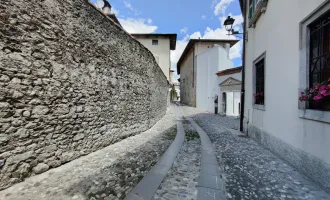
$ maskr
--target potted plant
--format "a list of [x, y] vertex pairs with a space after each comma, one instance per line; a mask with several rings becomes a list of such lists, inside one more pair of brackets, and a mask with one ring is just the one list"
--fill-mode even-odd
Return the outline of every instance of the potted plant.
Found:
[[298, 99], [302, 102], [309, 102], [311, 108], [319, 109], [323, 110], [324, 109], [323, 102], [325, 100], [329, 100], [330, 96], [330, 77], [328, 80], [321, 83], [315, 83], [313, 86], [313, 87], [305, 89], [304, 93], [303, 91]]
[[255, 104], [264, 105], [264, 93], [262, 92], [258, 93], [253, 94], [255, 102]]

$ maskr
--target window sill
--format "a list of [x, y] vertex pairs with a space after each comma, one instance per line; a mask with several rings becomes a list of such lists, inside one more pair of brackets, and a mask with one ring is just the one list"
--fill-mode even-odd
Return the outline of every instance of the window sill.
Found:
[[305, 119], [317, 121], [326, 123], [330, 123], [330, 111], [326, 111], [312, 110], [308, 109], [304, 110], [305, 109], [300, 109], [299, 112], [299, 117]]
[[265, 111], [265, 105], [254, 104], [253, 107], [255, 109]]

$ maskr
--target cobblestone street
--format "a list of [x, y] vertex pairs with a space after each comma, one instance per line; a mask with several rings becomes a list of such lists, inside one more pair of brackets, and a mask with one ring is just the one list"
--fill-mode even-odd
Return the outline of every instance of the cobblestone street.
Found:
[[308, 178], [298, 172], [293, 168], [277, 157], [268, 150], [264, 148], [249, 138], [239, 137], [240, 133], [238, 131], [239, 123], [239, 119], [234, 118], [217, 116], [213, 114], [199, 111], [193, 108], [183, 106], [184, 113], [191, 116], [208, 134], [214, 146], [219, 164], [224, 170], [224, 175], [226, 178], [226, 190], [228, 199], [277, 199], [281, 200], [288, 199], [311, 199], [315, 200], [324, 199], [330, 199], [330, 196], [317, 185]]
[[[155, 166], [167, 149], [179, 131], [175, 125], [175, 111], [177, 115], [177, 119], [181, 121], [185, 132], [184, 141], [172, 165], [166, 171], [162, 171], [164, 178], [158, 188], [152, 192], [148, 188], [155, 183], [151, 180], [147, 181], [147, 192], [152, 193], [154, 200], [186, 200], [233, 199], [238, 200], [249, 199], [262, 200], [266, 199], [287, 200], [298, 200], [302, 199], [319, 200], [330, 200], [330, 195], [323, 191], [319, 186], [251, 139], [241, 136], [237, 129], [239, 121], [237, 118], [224, 117], [201, 111], [194, 108], [183, 106], [171, 106], [166, 116], [151, 129], [139, 135], [131, 137], [101, 150], [40, 175], [29, 178], [25, 181], [0, 192], [0, 200], [23, 200], [56, 199], [67, 200], [71, 199], [108, 200], [124, 199], [147, 173], [152, 170], [156, 173]], [[207, 178], [201, 179], [207, 173], [212, 173], [213, 168], [208, 168], [208, 164], [202, 167], [203, 157], [202, 149], [213, 149], [220, 169], [214, 169], [220, 173], [220, 178], [223, 182], [224, 187], [217, 187], [218, 191], [226, 195], [220, 198], [216, 194], [215, 190], [209, 189], [204, 197], [199, 196], [200, 188], [208, 189], [203, 184], [207, 184], [212, 180]], [[187, 119], [191, 119], [206, 132], [212, 143], [209, 147], [201, 145], [202, 138], [198, 129]], [[146, 198], [127, 198], [140, 200]]]
[[181, 150], [174, 163], [163, 182], [156, 193], [153, 199], [157, 200], [168, 199], [166, 200], [178, 199], [193, 200], [197, 199], [197, 189], [200, 167], [201, 147], [199, 137], [194, 136], [198, 134], [190, 124], [188, 121], [185, 121], [184, 126], [186, 134], [186, 138]]

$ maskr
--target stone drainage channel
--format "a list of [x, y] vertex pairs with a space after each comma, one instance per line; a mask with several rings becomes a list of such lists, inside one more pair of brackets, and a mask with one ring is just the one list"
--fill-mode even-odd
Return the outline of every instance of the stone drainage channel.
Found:
[[176, 108], [177, 128], [177, 136], [171, 145], [157, 163], [126, 197], [125, 200], [151, 200], [166, 199], [171, 200], [182, 199], [213, 200], [219, 200], [226, 199], [224, 181], [222, 176], [223, 172], [218, 165], [212, 144], [206, 132], [195, 123], [193, 119], [189, 118], [182, 118], [183, 114], [180, 107]]

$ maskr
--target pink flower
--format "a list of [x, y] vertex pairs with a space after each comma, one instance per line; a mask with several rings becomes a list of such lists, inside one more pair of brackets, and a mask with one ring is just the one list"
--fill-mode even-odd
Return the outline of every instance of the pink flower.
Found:
[[323, 95], [324, 96], [330, 96], [330, 90], [326, 91]]
[[318, 90], [320, 86], [320, 84], [319, 83], [315, 83], [313, 87], [315, 90]]
[[317, 101], [323, 99], [323, 96], [319, 93], [318, 95], [314, 96], [313, 100]]
[[312, 93], [314, 92], [314, 89], [312, 88], [310, 88], [309, 92]]
[[306, 93], [302, 92], [301, 91], [301, 95], [304, 95]]
[[319, 94], [320, 94], [324, 95], [327, 91], [326, 92], [327, 86], [324, 86], [324, 85], [320, 87], [319, 90]]

